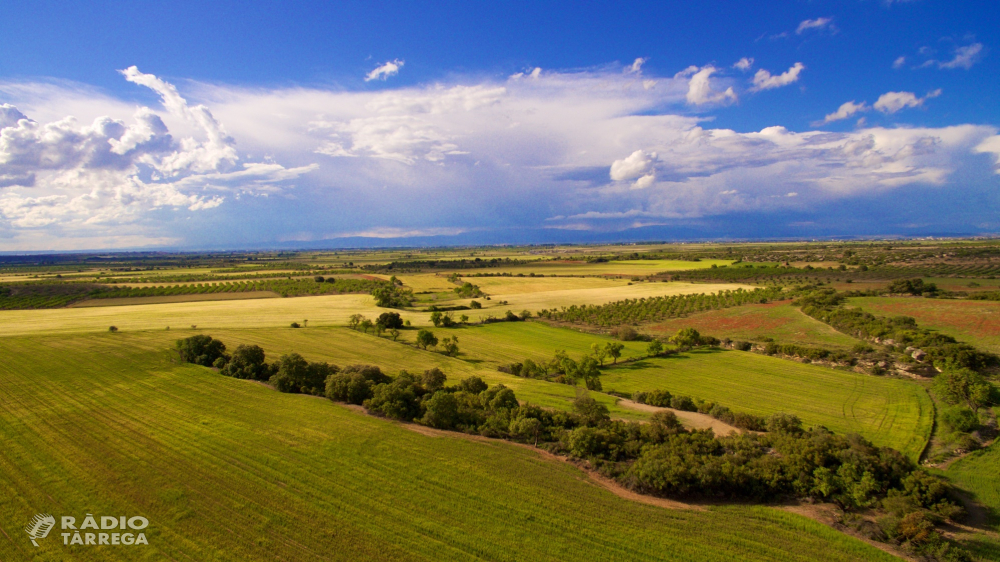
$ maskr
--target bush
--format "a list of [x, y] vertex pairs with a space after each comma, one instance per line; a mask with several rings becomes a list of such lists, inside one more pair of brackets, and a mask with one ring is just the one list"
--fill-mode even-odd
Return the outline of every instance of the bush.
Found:
[[118, 332], [118, 328], [116, 326], [112, 325], [111, 327], [110, 325], [108, 331], [112, 333], [114, 333]]
[[264, 350], [258, 345], [245, 345], [241, 344], [236, 349], [221, 372], [224, 375], [241, 379], [266, 380], [272, 375], [270, 367], [266, 364]]
[[697, 411], [697, 407], [692, 399], [687, 396], [673, 396], [670, 401], [670, 407], [677, 410], [686, 411]]
[[377, 366], [365, 365], [352, 365], [345, 368], [341, 371], [327, 378], [325, 384], [325, 396], [331, 400], [360, 405], [374, 394], [372, 390], [375, 385], [391, 382], [391, 378], [385, 375]]
[[399, 313], [395, 312], [387, 312], [379, 315], [379, 316], [376, 320], [376, 326], [378, 326], [385, 330], [399, 329], [403, 327], [403, 321]]
[[458, 387], [460, 390], [477, 395], [486, 390], [487, 390], [488, 386], [479, 376], [471, 376], [459, 382]]
[[398, 420], [410, 421], [422, 416], [419, 399], [421, 391], [410, 377], [402, 375], [392, 382], [387, 384], [378, 384], [373, 388], [372, 397], [364, 401], [363, 405], [370, 413]]
[[766, 431], [774, 433], [778, 433], [799, 434], [803, 431], [801, 418], [793, 414], [777, 413], [770, 416], [767, 421], [766, 426]]
[[269, 383], [281, 392], [321, 395], [325, 389], [327, 377], [337, 373], [339, 369], [335, 366], [324, 363], [310, 363], [297, 353], [291, 353], [281, 357], [276, 365], [276, 372], [269, 379]]
[[424, 372], [422, 376], [422, 383], [424, 388], [429, 392], [434, 393], [443, 388], [447, 377], [440, 369], [435, 367]]
[[458, 400], [454, 394], [443, 391], [436, 391], [429, 399], [424, 402], [425, 412], [421, 420], [423, 424], [440, 429], [451, 429], [459, 425], [461, 420], [459, 404]]
[[622, 341], [634, 341], [640, 338], [637, 331], [630, 326], [619, 326], [614, 328], [610, 331], [610, 335], [615, 338]]
[[974, 431], [980, 427], [980, 422], [977, 414], [970, 409], [962, 406], [954, 406], [942, 410], [942, 420], [947, 427], [955, 432], [968, 433]]
[[176, 341], [176, 349], [182, 361], [209, 367], [213, 365], [216, 359], [223, 356], [226, 347], [221, 341], [214, 339], [207, 335], [197, 335]]

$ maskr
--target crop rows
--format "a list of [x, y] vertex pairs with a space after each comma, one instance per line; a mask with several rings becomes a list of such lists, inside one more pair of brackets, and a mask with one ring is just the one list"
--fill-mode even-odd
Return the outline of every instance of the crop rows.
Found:
[[668, 318], [684, 316], [692, 313], [744, 305], [765, 303], [782, 298], [782, 288], [760, 288], [749, 291], [741, 289], [720, 291], [716, 293], [679, 295], [622, 300], [603, 305], [595, 305], [573, 306], [556, 311], [544, 311], [541, 315], [554, 320], [595, 325], [605, 327], [657, 321]]
[[70, 283], [42, 285], [23, 285], [12, 289], [0, 287], [0, 310], [58, 308], [86, 299], [124, 298], [268, 291], [287, 297], [356, 293], [368, 293], [385, 282], [377, 280], [339, 278], [330, 282], [318, 282], [311, 278], [298, 279], [270, 279], [250, 281], [238, 281], [134, 287], [120, 287]]

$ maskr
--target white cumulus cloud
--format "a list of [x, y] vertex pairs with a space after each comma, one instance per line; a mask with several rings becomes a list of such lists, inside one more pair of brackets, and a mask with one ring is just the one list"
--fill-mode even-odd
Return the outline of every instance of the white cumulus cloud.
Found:
[[696, 105], [701, 105], [713, 103], [724, 103], [736, 101], [738, 97], [731, 86], [721, 92], [712, 89], [711, 76], [719, 70], [711, 65], [701, 67], [691, 66], [677, 74], [674, 78], [681, 78], [688, 77], [688, 88], [686, 99], [689, 104]]
[[754, 58], [750, 57], [742, 57], [740, 60], [733, 64], [733, 67], [739, 70], [746, 72], [752, 67], [754, 62]]
[[647, 152], [641, 149], [635, 151], [624, 159], [615, 160], [610, 167], [610, 178], [614, 181], [625, 181], [636, 180], [632, 187], [636, 189], [643, 189], [652, 185], [656, 180], [654, 166], [658, 155], [654, 152]]
[[849, 118], [860, 112], [867, 111], [869, 108], [865, 102], [857, 103], [853, 100], [841, 105], [835, 113], [827, 114], [823, 120], [813, 123], [813, 126], [821, 126], [832, 122]]
[[760, 91], [782, 87], [788, 85], [797, 81], [801, 72], [805, 67], [801, 62], [797, 62], [785, 72], [778, 75], [773, 75], [768, 71], [764, 69], [759, 69], [755, 74], [752, 80], [753, 85], [751, 91]]
[[880, 96], [877, 101], [873, 104], [874, 108], [884, 113], [895, 113], [903, 109], [922, 106], [925, 100], [939, 96], [942, 90], [938, 89], [928, 93], [924, 98], [916, 96], [913, 92], [888, 92]]
[[364, 79], [367, 82], [375, 80], [385, 80], [389, 77], [397, 75], [401, 67], [404, 67], [405, 61], [396, 58], [396, 60], [385, 62], [374, 69], [367, 74]]

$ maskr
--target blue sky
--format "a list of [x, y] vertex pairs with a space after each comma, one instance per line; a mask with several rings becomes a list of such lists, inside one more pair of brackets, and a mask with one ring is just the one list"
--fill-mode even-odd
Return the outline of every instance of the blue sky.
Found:
[[16, 20], [0, 37], [0, 251], [124, 248], [210, 248], [428, 243], [434, 244], [707, 238], [1000, 233], [999, 137], [1000, 11], [993, 2], [851, 0], [847, 1], [591, 3], [261, 3], [7, 3]]

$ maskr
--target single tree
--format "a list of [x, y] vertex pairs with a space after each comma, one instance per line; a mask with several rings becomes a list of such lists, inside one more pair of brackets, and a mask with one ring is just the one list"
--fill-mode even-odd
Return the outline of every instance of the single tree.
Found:
[[624, 349], [624, 345], [619, 342], [608, 342], [605, 347], [609, 356], [613, 357], [613, 363], [616, 364], [618, 359], [622, 354], [622, 350]]
[[590, 346], [594, 357], [597, 359], [601, 366], [603, 366], [604, 362], [608, 355], [608, 351], [606, 347], [602, 346], [598, 343], [594, 343]]
[[416, 339], [416, 344], [426, 350], [428, 347], [432, 347], [438, 345], [438, 340], [430, 330], [423, 329], [418, 332]]
[[441, 342], [442, 348], [445, 354], [449, 356], [455, 356], [459, 353], [458, 341], [457, 336], [445, 337]]
[[400, 334], [399, 330], [395, 328], [393, 328], [389, 330], [389, 335], [392, 337], [393, 341], [396, 341]]
[[648, 344], [647, 348], [647, 352], [650, 357], [654, 357], [660, 355], [663, 351], [663, 344], [657, 340], [653, 340]]
[[435, 327], [440, 327], [442, 323], [443, 316], [442, 312], [438, 311], [431, 312], [430, 319]]

